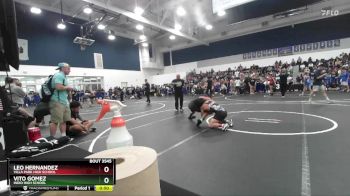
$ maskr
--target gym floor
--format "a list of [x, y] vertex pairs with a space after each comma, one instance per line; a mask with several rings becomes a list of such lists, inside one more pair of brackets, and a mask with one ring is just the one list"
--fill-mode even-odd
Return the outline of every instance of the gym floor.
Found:
[[[350, 99], [348, 94], [334, 92], [329, 94], [330, 98], [334, 100], [333, 104], [325, 103], [320, 95], [314, 98], [315, 104], [307, 103], [308, 97], [300, 97], [296, 94], [289, 94], [284, 99], [279, 96], [267, 97], [260, 95], [231, 96], [227, 97], [217, 96], [213, 99], [225, 107], [228, 112], [228, 119], [233, 119], [234, 127], [227, 132], [208, 128], [205, 122], [198, 129], [194, 122], [187, 119], [189, 112], [187, 108], [188, 102], [195, 97], [185, 97], [183, 113], [174, 111], [174, 102], [173, 97], [161, 98], [151, 98], [151, 105], [145, 104], [145, 99], [125, 101], [127, 107], [123, 109], [122, 113], [127, 122], [127, 127], [134, 140], [134, 145], [151, 147], [157, 151], [160, 176], [161, 180], [198, 195], [336, 195], [350, 195], [350, 120]], [[95, 124], [97, 131], [75, 139], [73, 143], [84, 149], [96, 152], [106, 149], [105, 142], [109, 134], [110, 121], [113, 114], [109, 113], [99, 122]], [[84, 119], [96, 119], [100, 110], [99, 106], [81, 109], [81, 113]], [[44, 136], [49, 135], [48, 128], [44, 126], [41, 131]]]

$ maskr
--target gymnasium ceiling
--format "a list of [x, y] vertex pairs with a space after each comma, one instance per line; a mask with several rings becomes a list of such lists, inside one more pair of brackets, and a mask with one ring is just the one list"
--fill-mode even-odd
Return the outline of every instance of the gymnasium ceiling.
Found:
[[[321, 19], [327, 17], [335, 17], [330, 14], [327, 16], [322, 16], [321, 9], [338, 11], [339, 15], [350, 13], [350, 4], [349, 0], [256, 0], [231, 8], [225, 10], [226, 14], [223, 17], [213, 13], [212, 0], [14, 0], [17, 2], [31, 6], [35, 6], [45, 10], [60, 13], [62, 8], [63, 14], [90, 21], [97, 21], [103, 17], [102, 23], [107, 25], [105, 32], [111, 30], [118, 36], [134, 39], [135, 43], [150, 42], [161, 51], [165, 51], [191, 47], [197, 45], [207, 45], [212, 42], [257, 32], [300, 23]], [[177, 16], [177, 7], [182, 6], [187, 13], [183, 16]], [[143, 15], [138, 15], [133, 12], [136, 5], [144, 10]], [[87, 7], [91, 7], [94, 11], [88, 15], [82, 11]], [[182, 30], [174, 30], [175, 23], [182, 25]], [[142, 24], [145, 28], [140, 31], [134, 27], [138, 24]], [[148, 39], [143, 41], [138, 38], [143, 33]], [[170, 35], [175, 35], [177, 39], [173, 40], [168, 39]], [[212, 25], [211, 31], [206, 29], [206, 25]]]

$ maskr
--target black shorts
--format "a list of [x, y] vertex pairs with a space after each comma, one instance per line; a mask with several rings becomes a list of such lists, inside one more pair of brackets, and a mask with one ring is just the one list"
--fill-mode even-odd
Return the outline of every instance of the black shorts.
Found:
[[[72, 123], [68, 121], [67, 123], [66, 121], [66, 132], [67, 136], [74, 137], [81, 135], [81, 129], [76, 129], [76, 128], [75, 126], [74, 128]], [[83, 122], [80, 123], [83, 124]]]
[[214, 117], [213, 118], [221, 122], [225, 122], [224, 121], [227, 116], [227, 112], [225, 111], [216, 111]]
[[40, 102], [36, 107], [34, 111], [34, 114], [33, 114], [36, 119], [36, 122], [39, 123], [43, 120], [45, 116], [50, 114], [49, 104], [47, 103]]
[[67, 136], [71, 137], [75, 137], [80, 135], [81, 134], [81, 130], [80, 129], [76, 129], [70, 126], [69, 127], [67, 126], [66, 132]]
[[188, 106], [189, 109], [193, 112], [201, 112], [200, 107], [198, 107], [198, 105], [193, 101], [191, 101]]

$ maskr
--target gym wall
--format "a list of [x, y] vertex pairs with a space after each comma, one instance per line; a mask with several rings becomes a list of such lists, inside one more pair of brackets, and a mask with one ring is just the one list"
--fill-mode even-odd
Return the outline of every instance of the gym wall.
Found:
[[[18, 38], [28, 40], [28, 50], [29, 60], [25, 61], [21, 61], [21, 65], [57, 65], [58, 62], [69, 62], [73, 67], [95, 68], [93, 53], [102, 53], [103, 57], [104, 69], [133, 70], [140, 70], [139, 50], [138, 45], [134, 45], [134, 40], [119, 37], [114, 41], [108, 41], [106, 33], [97, 30], [92, 37], [96, 42], [91, 46], [87, 47], [85, 51], [81, 51], [79, 45], [73, 43], [73, 39], [77, 36], [80, 36], [80, 26], [68, 24], [66, 30], [60, 30], [56, 28], [57, 23], [61, 20], [60, 14], [55, 13], [43, 10], [40, 16], [31, 14], [29, 7], [16, 2], [16, 8], [18, 32]], [[77, 20], [73, 20], [76, 22], [82, 23], [85, 21]], [[68, 17], [64, 15], [64, 19], [68, 19]]]
[[[119, 86], [126, 82], [128, 86], [142, 85], [144, 82], [144, 71], [115, 70], [109, 69], [96, 69], [75, 67], [71, 67], [71, 71], [69, 75], [71, 77], [89, 77], [93, 76], [95, 77], [102, 76], [104, 81], [103, 84], [103, 88], [107, 90], [112, 87]], [[11, 69], [9, 74], [13, 77], [22, 77], [41, 76], [46, 77], [52, 74], [57, 73], [56, 66], [29, 65], [21, 65], [19, 70]], [[5, 76], [5, 72], [0, 72], [0, 76]]]
[[[208, 46], [199, 46], [173, 51], [172, 52], [172, 63], [173, 65], [199, 61], [204, 60], [228, 56], [267, 49], [277, 48], [282, 47], [300, 44], [350, 37], [350, 30], [348, 22], [350, 19], [350, 14], [327, 18], [320, 20], [294, 25], [294, 27], [289, 26], [271, 30], [261, 32], [230, 39], [220, 41], [212, 43]], [[163, 54], [165, 67], [170, 65], [170, 54], [168, 52]]]

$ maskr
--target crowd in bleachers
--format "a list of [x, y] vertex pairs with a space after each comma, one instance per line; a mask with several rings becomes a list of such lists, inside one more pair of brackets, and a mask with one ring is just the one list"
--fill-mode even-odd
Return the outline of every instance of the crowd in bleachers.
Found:
[[[212, 85], [213, 91], [217, 94], [243, 94], [266, 93], [272, 93], [271, 91], [279, 91], [280, 74], [283, 69], [288, 74], [288, 91], [303, 91], [304, 85], [305, 83], [309, 83], [312, 89], [313, 72], [321, 65], [326, 66], [327, 76], [324, 82], [328, 90], [343, 90], [345, 79], [349, 87], [349, 77], [348, 69], [349, 59], [349, 54], [343, 53], [336, 57], [328, 59], [315, 59], [309, 58], [304, 60], [299, 57], [296, 61], [292, 59], [291, 63], [285, 63], [276, 61], [274, 65], [263, 67], [256, 65], [246, 68], [239, 66], [234, 70], [229, 68], [228, 70], [215, 72], [214, 70], [196, 73], [195, 70], [187, 74], [186, 79], [188, 88], [192, 94], [205, 94], [207, 89], [208, 80], [212, 80]], [[348, 91], [348, 87], [345, 86], [345, 90]]]
[[29, 91], [29, 93], [25, 95], [24, 100], [24, 106], [26, 107], [35, 106], [39, 104], [41, 100], [41, 98], [39, 94], [39, 93], [31, 91], [30, 93]]

